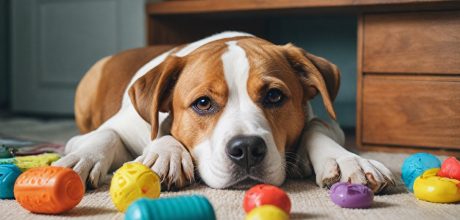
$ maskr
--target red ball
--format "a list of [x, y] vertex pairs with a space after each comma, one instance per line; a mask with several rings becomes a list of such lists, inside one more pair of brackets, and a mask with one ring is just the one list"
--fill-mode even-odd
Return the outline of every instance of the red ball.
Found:
[[243, 207], [246, 213], [248, 213], [254, 208], [264, 205], [273, 205], [283, 210], [289, 215], [291, 207], [291, 202], [287, 194], [281, 189], [277, 187], [272, 185], [262, 184], [258, 184], [247, 191], [245, 195], [243, 203]]
[[454, 157], [449, 157], [451, 158], [446, 159], [443, 163], [440, 170], [437, 174], [439, 176], [454, 179], [460, 180], [460, 161], [458, 160]]

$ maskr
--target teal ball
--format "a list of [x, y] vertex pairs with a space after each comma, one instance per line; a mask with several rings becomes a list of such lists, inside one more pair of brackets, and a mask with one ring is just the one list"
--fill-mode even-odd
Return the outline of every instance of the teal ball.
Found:
[[416, 153], [406, 158], [403, 163], [401, 171], [404, 183], [409, 190], [413, 193], [413, 186], [415, 179], [419, 176], [425, 171], [432, 168], [440, 168], [441, 162], [437, 157], [431, 154], [427, 153]]

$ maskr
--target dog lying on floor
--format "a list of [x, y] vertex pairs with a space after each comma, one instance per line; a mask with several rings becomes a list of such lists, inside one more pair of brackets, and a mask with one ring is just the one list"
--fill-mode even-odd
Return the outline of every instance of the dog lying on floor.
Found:
[[327, 123], [315, 117], [308, 101], [318, 93], [322, 96], [324, 105], [331, 118], [336, 119], [332, 103], [338, 92], [340, 81], [340, 73], [335, 65], [324, 59], [313, 55], [291, 44], [279, 46], [246, 33], [236, 32], [224, 32], [161, 53], [151, 48], [135, 49], [101, 59], [86, 74], [77, 88], [75, 109], [77, 125], [83, 134], [72, 138], [66, 145], [66, 155], [53, 165], [72, 168], [93, 187], [97, 187], [110, 170], [116, 169], [126, 162], [134, 160], [148, 166], [160, 176], [164, 187], [181, 188], [193, 182], [196, 174], [209, 186], [215, 188], [227, 188], [247, 179], [280, 186], [287, 176], [305, 178], [315, 173], [317, 185], [326, 188], [339, 181], [367, 184], [377, 193], [395, 184], [393, 175], [386, 167], [377, 161], [365, 159], [344, 149], [344, 133], [335, 122]]

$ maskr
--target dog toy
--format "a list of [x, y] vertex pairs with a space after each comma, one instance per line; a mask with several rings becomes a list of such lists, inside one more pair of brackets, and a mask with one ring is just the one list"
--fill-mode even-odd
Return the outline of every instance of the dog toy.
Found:
[[281, 189], [277, 187], [272, 185], [262, 184], [258, 184], [249, 189], [246, 193], [244, 197], [243, 203], [243, 207], [246, 213], [248, 213], [256, 207], [264, 205], [273, 205], [281, 209], [288, 214], [290, 213], [291, 203], [290, 199], [286, 193]]
[[110, 194], [113, 202], [115, 206], [120, 212], [124, 212], [131, 203], [136, 200], [142, 197], [155, 198], [159, 198], [161, 189], [160, 180], [157, 174], [154, 173], [151, 169], [144, 165], [139, 163], [126, 163], [120, 168], [116, 171], [112, 179], [110, 189]]
[[330, 197], [333, 202], [337, 205], [344, 208], [367, 208], [371, 207], [373, 200], [374, 195], [372, 190], [366, 186], [361, 184], [355, 184], [343, 182], [340, 182], [333, 185], [330, 190]]
[[288, 214], [286, 214], [286, 212], [279, 208], [273, 205], [262, 205], [251, 210], [246, 217], [245, 220], [288, 220], [289, 218]]
[[431, 154], [427, 153], [417, 153], [412, 155], [405, 159], [403, 163], [401, 172], [402, 174], [402, 178], [407, 188], [413, 193], [413, 186], [415, 179], [419, 176], [425, 171], [432, 168], [437, 168], [441, 167], [441, 162], [438, 158]]
[[69, 210], [76, 206], [82, 200], [84, 193], [84, 186], [78, 174], [70, 168], [47, 166], [49, 167], [32, 168], [20, 175], [16, 181], [14, 188], [14, 194], [18, 203], [24, 208], [34, 213], [53, 214], [58, 214]]
[[132, 203], [127, 210], [125, 216], [125, 220], [144, 220], [157, 219], [180, 220], [184, 219], [193, 220], [215, 220], [216, 218], [214, 210], [208, 199], [202, 196], [193, 195], [191, 196], [184, 196], [155, 199], [142, 198]]
[[9, 158], [14, 157], [14, 154], [16, 150], [14, 148], [5, 146], [6, 145], [1, 145], [0, 148], [0, 158]]
[[14, 186], [15, 182], [18, 177], [22, 172], [21, 171], [16, 165], [12, 164], [0, 164], [0, 199], [10, 199], [14, 198]]
[[414, 194], [418, 199], [430, 202], [439, 203], [451, 203], [460, 201], [460, 182], [459, 180], [436, 176], [440, 169], [438, 168], [434, 168], [426, 171], [420, 176], [415, 180], [414, 187]]
[[0, 164], [14, 164], [23, 172], [31, 168], [41, 167], [48, 166], [53, 162], [58, 160], [60, 157], [58, 154], [54, 153], [44, 153], [44, 154], [29, 156], [20, 156], [12, 158], [8, 158], [0, 159]]
[[441, 166], [441, 168], [437, 175], [443, 177], [459, 180], [460, 180], [460, 161], [458, 161], [455, 157], [451, 157], [447, 159], [446, 159]]

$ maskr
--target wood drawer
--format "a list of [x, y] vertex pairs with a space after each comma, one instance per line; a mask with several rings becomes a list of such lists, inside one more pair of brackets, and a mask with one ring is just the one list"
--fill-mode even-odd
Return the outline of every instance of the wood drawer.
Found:
[[363, 43], [362, 47], [362, 71], [369, 73], [393, 73], [442, 74], [460, 74], [460, 11], [445, 11], [443, 12], [421, 12], [363, 15], [362, 22], [364, 32], [362, 36]]
[[362, 144], [368, 144], [405, 146], [418, 147], [437, 147], [455, 149], [460, 149], [460, 77], [400, 76], [363, 75], [362, 102]]

